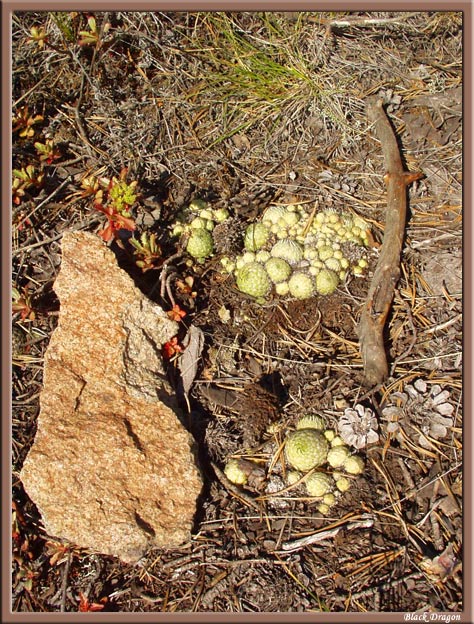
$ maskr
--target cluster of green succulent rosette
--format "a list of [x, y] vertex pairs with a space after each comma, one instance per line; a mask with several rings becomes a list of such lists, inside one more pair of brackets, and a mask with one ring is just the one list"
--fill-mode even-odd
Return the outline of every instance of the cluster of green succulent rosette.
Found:
[[[318, 211], [302, 204], [269, 205], [258, 221], [248, 225], [243, 233], [243, 252], [235, 257], [224, 256], [220, 260], [223, 271], [233, 275], [239, 290], [263, 304], [272, 294], [298, 299], [307, 299], [316, 295], [331, 295], [350, 272], [357, 276], [362, 275], [367, 265], [367, 250], [370, 234], [369, 225], [359, 216], [327, 209]], [[173, 235], [187, 234], [186, 251], [198, 262], [202, 262], [214, 253], [212, 232], [216, 224], [224, 221], [230, 216], [226, 209], [212, 210], [203, 200], [193, 200], [172, 226]]]
[[[284, 453], [287, 466], [286, 479], [288, 487], [302, 484], [306, 490], [307, 495], [317, 500], [317, 510], [325, 516], [343, 493], [348, 491], [356, 477], [364, 472], [365, 466], [363, 459], [358, 455], [353, 453], [337, 434], [335, 430], [326, 427], [325, 421], [321, 416], [314, 414], [308, 414], [299, 419], [294, 430], [287, 434], [284, 444]], [[238, 460], [230, 459], [225, 466], [224, 471], [228, 479], [234, 483], [241, 485], [245, 485], [248, 476], [239, 467]]]
[[185, 237], [187, 253], [195, 259], [198, 263], [202, 263], [214, 253], [214, 244], [212, 233], [216, 225], [225, 221], [229, 218], [229, 213], [225, 208], [213, 209], [208, 206], [207, 202], [200, 199], [195, 199], [179, 213], [177, 220], [171, 226], [171, 232], [172, 236]]

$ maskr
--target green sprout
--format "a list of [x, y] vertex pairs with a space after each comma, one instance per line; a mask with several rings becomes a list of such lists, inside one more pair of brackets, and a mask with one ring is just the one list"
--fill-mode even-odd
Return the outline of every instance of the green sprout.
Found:
[[[91, 45], [98, 47], [100, 46], [100, 40], [101, 34], [99, 30], [97, 26], [97, 22], [94, 16], [90, 15], [87, 19], [87, 23], [89, 30], [85, 30], [79, 31], [79, 38], [78, 42], [80, 46]], [[111, 27], [111, 23], [106, 23], [103, 28], [103, 32], [102, 34], [106, 34]]]
[[120, 173], [119, 178], [113, 177], [112, 179], [102, 178], [98, 183], [105, 187], [105, 190], [100, 189], [96, 191], [96, 183], [93, 178], [90, 183], [90, 187], [84, 190], [94, 195], [94, 207], [107, 216], [107, 223], [105, 227], [99, 234], [106, 242], [110, 242], [112, 239], [117, 238], [119, 230], [123, 229], [133, 231], [137, 228], [132, 215], [131, 209], [139, 195], [135, 192], [138, 182], [134, 181], [127, 183], [125, 179], [128, 170], [125, 167]]
[[208, 257], [212, 255], [213, 251], [213, 241], [211, 233], [207, 229], [201, 228], [195, 228], [197, 229], [192, 229], [189, 237], [187, 241], [186, 250], [191, 256], [201, 263]]
[[137, 257], [136, 264], [144, 272], [157, 268], [154, 263], [162, 257], [161, 247], [159, 245], [156, 241], [156, 234], [152, 233], [149, 236], [145, 231], [141, 235], [139, 240], [133, 237], [129, 239], [130, 244], [135, 248], [133, 253]]
[[52, 139], [47, 139], [45, 143], [35, 142], [34, 145], [35, 148], [39, 157], [40, 162], [45, 162], [48, 164], [50, 164], [61, 157], [60, 151], [55, 147]]
[[12, 192], [13, 202], [15, 205], [19, 205], [27, 189], [33, 186], [39, 188], [43, 185], [44, 173], [37, 173], [33, 165], [29, 165], [20, 169], [13, 169], [12, 173], [13, 177], [12, 184]]
[[109, 192], [109, 197], [116, 210], [125, 216], [130, 216], [129, 209], [137, 200], [137, 193], [135, 192], [138, 182], [134, 181], [129, 184], [124, 180], [113, 178]]
[[42, 49], [47, 41], [47, 34], [43, 26], [33, 26], [30, 30], [30, 36], [27, 41], [29, 43], [33, 43], [37, 44], [38, 48]]
[[32, 298], [28, 291], [28, 286], [23, 287], [21, 291], [13, 285], [11, 290], [12, 306], [12, 313], [14, 314], [19, 313], [22, 321], [27, 319], [30, 320], [35, 320], [35, 313], [33, 309]]
[[55, 24], [61, 32], [66, 41], [70, 42], [74, 42], [76, 39], [76, 37], [73, 26], [73, 20], [77, 17], [77, 13], [73, 12], [51, 12], [51, 18]]
[[26, 106], [19, 109], [12, 117], [12, 131], [14, 132], [19, 131], [19, 136], [22, 138], [30, 138], [34, 136], [35, 132], [34, 125], [44, 120], [43, 116], [39, 115], [31, 116], [29, 113], [29, 108]]

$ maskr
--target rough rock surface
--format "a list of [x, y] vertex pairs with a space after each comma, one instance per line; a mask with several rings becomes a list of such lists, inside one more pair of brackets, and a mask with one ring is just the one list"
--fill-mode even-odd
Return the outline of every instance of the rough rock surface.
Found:
[[59, 323], [51, 339], [44, 361], [44, 386], [35, 442], [23, 466], [21, 479], [27, 492], [40, 511], [47, 533], [101, 553], [114, 555], [127, 562], [137, 561], [150, 547], [175, 547], [190, 539], [196, 503], [202, 484], [194, 453], [193, 440], [182, 424], [173, 408], [173, 398], [165, 379], [160, 355], [161, 345], [177, 333], [177, 324], [169, 319], [161, 308], [148, 300], [118, 266], [114, 255], [97, 236], [85, 233], [71, 233], [64, 235], [62, 265], [54, 286], [61, 303]]

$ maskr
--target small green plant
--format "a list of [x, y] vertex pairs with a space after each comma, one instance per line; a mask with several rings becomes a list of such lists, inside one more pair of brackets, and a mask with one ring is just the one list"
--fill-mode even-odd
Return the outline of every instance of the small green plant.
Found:
[[226, 464], [224, 469], [224, 473], [229, 480], [233, 483], [239, 485], [245, 485], [248, 480], [248, 475], [242, 468], [239, 460], [232, 458]]
[[96, 18], [92, 15], [87, 16], [87, 22], [88, 30], [83, 30], [79, 31], [79, 38], [78, 42], [80, 46], [85, 46], [89, 45], [94, 46], [98, 49], [101, 44], [101, 34], [104, 35], [108, 32], [111, 26], [111, 23], [106, 23], [103, 28], [103, 32], [101, 33], [98, 28]]
[[34, 320], [36, 316], [33, 307], [31, 296], [28, 291], [28, 286], [23, 287], [21, 291], [17, 288], [13, 286], [12, 289], [12, 313], [15, 314], [19, 313], [22, 321], [27, 320]]
[[44, 27], [42, 26], [33, 26], [30, 30], [30, 36], [27, 40], [28, 43], [32, 43], [37, 45], [39, 49], [42, 49], [47, 41], [48, 36]]
[[19, 132], [19, 137], [24, 138], [32, 138], [35, 134], [34, 125], [44, 120], [43, 115], [36, 115], [34, 116], [30, 115], [28, 105], [19, 109], [14, 114], [12, 118], [12, 132]]
[[[138, 196], [136, 192], [138, 181], [126, 182], [127, 169], [125, 167], [121, 172], [118, 178], [114, 177], [111, 179], [104, 178], [100, 179], [97, 184], [93, 179], [85, 188], [85, 192], [94, 196], [94, 208], [106, 215], [107, 219], [107, 224], [99, 234], [104, 241], [109, 242], [118, 236], [118, 231], [123, 230], [134, 231], [136, 227], [135, 221], [132, 217], [131, 209]], [[98, 185], [105, 187], [104, 189], [97, 188]]]
[[288, 462], [291, 466], [297, 470], [305, 472], [322, 464], [326, 461], [328, 453], [328, 444], [323, 434], [314, 429], [299, 429], [288, 434], [285, 444], [285, 455]]
[[326, 424], [324, 418], [316, 414], [307, 414], [299, 419], [296, 426], [297, 429], [314, 429], [322, 431], [326, 431]]
[[33, 165], [28, 165], [20, 169], [13, 169], [12, 174], [12, 200], [15, 205], [19, 205], [27, 190], [32, 187], [41, 188], [44, 180], [44, 174], [41, 172], [37, 172]]
[[257, 262], [250, 262], [238, 270], [236, 274], [236, 283], [240, 291], [253, 297], [259, 300], [263, 299], [270, 292], [271, 286], [271, 282], [265, 269], [264, 266]]
[[76, 41], [76, 35], [75, 30], [73, 26], [74, 19], [78, 17], [78, 12], [51, 12], [51, 18], [61, 32], [66, 41], [71, 43]]
[[99, 33], [97, 28], [97, 24], [96, 20], [94, 16], [89, 16], [87, 19], [88, 30], [83, 30], [79, 31], [79, 45], [97, 45], [99, 38]]
[[[358, 277], [364, 274], [368, 266], [367, 251], [371, 238], [369, 225], [360, 217], [343, 212], [339, 214], [329, 209], [317, 211], [317, 204], [312, 210], [301, 204], [270, 205], [263, 214], [260, 221], [248, 225], [243, 235], [244, 252], [234, 257], [222, 257], [220, 261], [225, 272], [234, 274], [239, 290], [256, 298], [258, 302], [265, 302], [273, 293], [281, 297], [289, 296], [298, 299], [307, 299], [316, 295], [327, 296], [334, 293], [339, 284], [343, 283], [349, 272]], [[255, 279], [258, 275], [258, 285]]]
[[74, 192], [69, 198], [76, 197], [81, 199], [93, 197], [99, 204], [102, 200], [103, 196], [103, 192], [100, 181], [99, 177], [92, 175], [90, 175], [82, 178], [80, 186], [81, 190]]
[[109, 186], [109, 196], [110, 200], [118, 211], [121, 212], [127, 211], [137, 200], [137, 195], [135, 191], [138, 182], [134, 181], [129, 184], [123, 179], [112, 178], [112, 180]]
[[361, 457], [356, 455], [353, 455], [346, 459], [343, 465], [345, 471], [350, 474], [355, 475], [361, 474], [364, 471], [365, 465]]
[[333, 445], [328, 453], [327, 460], [330, 466], [334, 468], [342, 468], [345, 462], [350, 456], [350, 452], [349, 448], [344, 445]]
[[257, 251], [263, 247], [267, 242], [269, 238], [270, 233], [268, 229], [264, 224], [260, 223], [254, 223], [249, 225], [246, 229], [244, 236], [244, 245], [246, 250], [253, 252]]
[[315, 290], [312, 276], [303, 271], [295, 271], [288, 281], [288, 288], [290, 295], [298, 299], [308, 299], [313, 295]]
[[172, 236], [178, 236], [183, 237], [183, 242], [186, 246], [186, 252], [199, 263], [202, 263], [214, 253], [214, 245], [213, 238], [211, 233], [217, 223], [223, 223], [229, 216], [228, 210], [222, 208], [218, 209], [213, 209], [203, 200], [197, 198], [192, 200], [188, 206], [182, 210], [175, 222], [171, 224], [170, 229]]
[[13, 176], [21, 180], [28, 186], [35, 186], [40, 187], [43, 182], [44, 174], [40, 172], [38, 173], [33, 165], [29, 165], [19, 170], [14, 168], [13, 172]]
[[139, 239], [132, 237], [129, 241], [134, 248], [133, 254], [137, 259], [136, 264], [144, 273], [150, 270], [158, 268], [155, 264], [162, 260], [162, 251], [160, 246], [156, 241], [156, 234], [152, 233], [149, 235], [145, 232], [143, 232]]
[[23, 180], [17, 177], [13, 173], [12, 187], [12, 198], [13, 204], [17, 206], [21, 203], [22, 199], [25, 194], [25, 186]]
[[331, 491], [333, 483], [333, 481], [329, 475], [322, 472], [316, 471], [308, 476], [305, 482], [306, 487], [307, 491], [310, 496], [318, 497], [322, 497]]
[[[285, 458], [290, 468], [287, 477], [287, 486], [298, 486], [301, 480], [308, 495], [317, 499], [319, 512], [326, 515], [331, 507], [336, 503], [339, 496], [348, 490], [356, 477], [364, 472], [365, 465], [361, 456], [352, 454], [349, 448], [333, 429], [327, 429], [324, 418], [316, 414], [307, 414], [300, 418], [296, 425], [296, 429], [287, 434], [284, 447]], [[315, 468], [319, 469], [313, 472]]]
[[58, 148], [54, 146], [54, 143], [52, 139], [46, 139], [45, 143], [37, 142], [33, 143], [39, 157], [40, 162], [43, 162], [49, 165], [61, 157], [61, 153]]
[[213, 251], [213, 241], [211, 233], [207, 229], [201, 228], [196, 228], [191, 230], [187, 243], [186, 250], [191, 256], [201, 263], [208, 257], [212, 255]]

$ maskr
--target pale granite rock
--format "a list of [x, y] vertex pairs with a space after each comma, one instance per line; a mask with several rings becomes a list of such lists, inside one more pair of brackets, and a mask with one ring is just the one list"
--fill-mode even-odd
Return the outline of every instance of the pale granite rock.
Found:
[[44, 386], [40, 400], [41, 407], [36, 438], [21, 472], [21, 479], [28, 494], [38, 507], [48, 534], [104, 554], [114, 555], [126, 562], [135, 562], [152, 547], [175, 548], [190, 539], [197, 501], [202, 485], [192, 437], [179, 420], [171, 391], [166, 381], [161, 358], [161, 346], [177, 333], [177, 324], [137, 289], [127, 274], [118, 267], [114, 254], [95, 235], [77, 232], [64, 235], [62, 265], [55, 284], [61, 307], [58, 327], [53, 334], [44, 360]]

